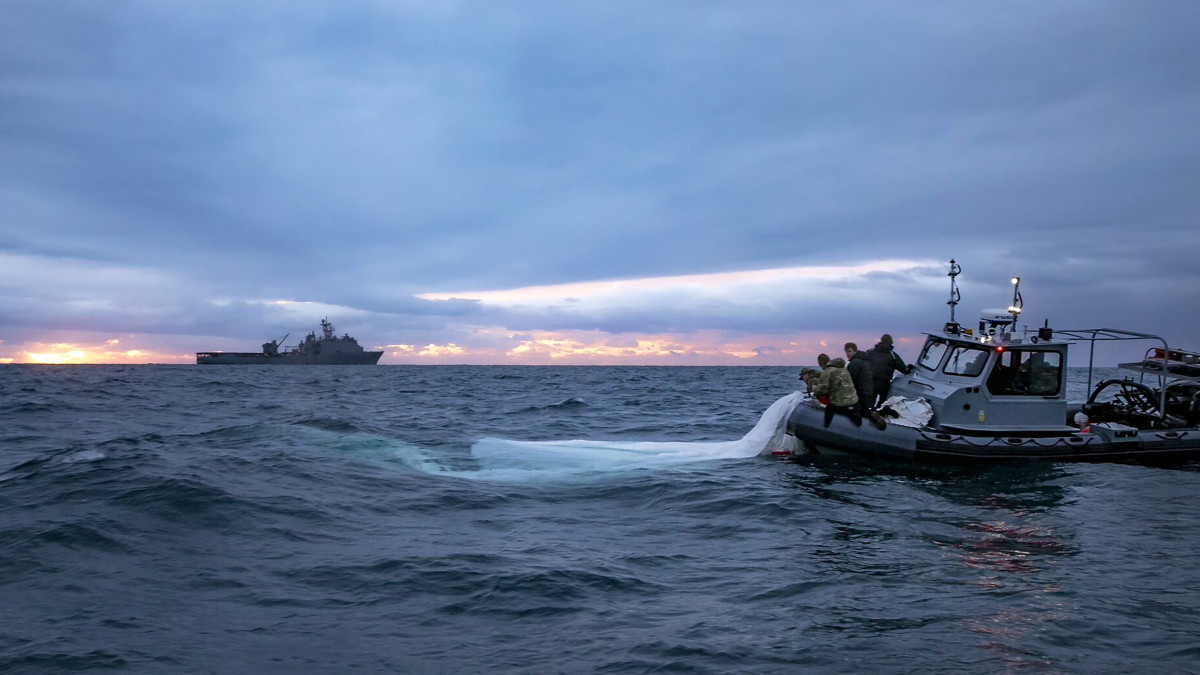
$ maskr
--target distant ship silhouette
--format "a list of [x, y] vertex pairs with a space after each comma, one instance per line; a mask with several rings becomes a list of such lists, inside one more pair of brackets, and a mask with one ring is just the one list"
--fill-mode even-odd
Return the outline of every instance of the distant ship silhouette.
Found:
[[197, 364], [206, 365], [375, 365], [382, 356], [383, 351], [365, 351], [354, 338], [346, 334], [341, 337], [335, 336], [333, 327], [327, 317], [321, 320], [322, 334], [319, 338], [315, 332], [310, 332], [306, 338], [295, 347], [280, 352], [280, 341], [272, 340], [262, 345], [262, 351], [257, 353], [212, 351], [196, 353]]

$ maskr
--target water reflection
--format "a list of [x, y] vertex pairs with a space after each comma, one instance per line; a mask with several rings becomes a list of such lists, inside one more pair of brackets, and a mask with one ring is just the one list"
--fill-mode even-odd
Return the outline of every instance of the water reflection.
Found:
[[1071, 474], [1066, 465], [1047, 462], [1034, 462], [985, 465], [949, 465], [918, 463], [903, 463], [851, 455], [825, 455], [799, 457], [792, 461], [808, 470], [796, 477], [795, 486], [823, 496], [837, 498], [849, 491], [850, 486], [886, 482], [899, 482], [957, 505], [972, 507], [1003, 508], [1019, 511], [1047, 511], [1061, 504], [1068, 494], [1062, 480]]
[[1059, 508], [1069, 501], [1069, 491], [1062, 483], [1069, 472], [1059, 464], [1009, 467], [929, 487], [930, 491], [971, 509], [955, 520], [959, 530], [951, 536], [931, 539], [947, 559], [968, 573], [960, 576], [962, 583], [977, 590], [970, 594], [977, 611], [963, 618], [963, 628], [982, 639], [978, 646], [1013, 669], [1050, 665], [1052, 660], [1042, 644], [1057, 624], [1068, 616], [1057, 572], [1065, 561], [1079, 552], [1071, 529], [1055, 517]]
[[877, 586], [879, 598], [885, 597], [884, 587], [898, 583], [912, 589], [913, 602], [903, 607], [891, 606], [885, 614], [896, 614], [910, 622], [935, 622], [948, 644], [979, 651], [974, 658], [962, 655], [966, 663], [981, 658], [1001, 661], [1006, 669], [1053, 668], [1054, 650], [1048, 639], [1057, 626], [1075, 612], [1060, 583], [1066, 563], [1080, 552], [1076, 529], [1065, 513], [1075, 499], [1071, 488], [1077, 477], [1073, 465], [1042, 463], [978, 466], [904, 465], [862, 458], [825, 456], [803, 464], [802, 473], [793, 477], [797, 486], [817, 497], [839, 503], [838, 517], [828, 519], [822, 541], [811, 550], [814, 561], [845, 579], [855, 579], [851, 587], [858, 600], [840, 605], [837, 625], [868, 630], [868, 619], [877, 618], [882, 609], [871, 599]]
[[963, 552], [963, 562], [969, 567], [980, 569], [991, 569], [1003, 572], [1039, 572], [1039, 559], [1043, 558], [1069, 554], [1068, 546], [1048, 527], [1037, 525], [1016, 525], [1001, 521], [984, 523], [967, 523], [962, 528], [969, 533], [979, 533], [979, 539], [958, 545]]

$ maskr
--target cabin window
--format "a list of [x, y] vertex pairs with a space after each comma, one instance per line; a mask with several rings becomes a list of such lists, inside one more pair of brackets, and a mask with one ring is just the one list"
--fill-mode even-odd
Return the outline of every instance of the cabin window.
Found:
[[989, 352], [986, 348], [970, 346], [957, 346], [952, 349], [944, 367], [943, 372], [949, 375], [957, 375], [973, 377], [979, 375], [983, 370], [988, 358]]
[[1054, 396], [1060, 393], [1063, 369], [1062, 354], [1058, 352], [1013, 349], [1001, 353], [987, 381], [988, 392], [997, 395], [1038, 396]]
[[946, 342], [935, 339], [930, 339], [926, 344], [920, 357], [917, 362], [919, 366], [929, 370], [936, 370], [940, 364], [948, 346]]

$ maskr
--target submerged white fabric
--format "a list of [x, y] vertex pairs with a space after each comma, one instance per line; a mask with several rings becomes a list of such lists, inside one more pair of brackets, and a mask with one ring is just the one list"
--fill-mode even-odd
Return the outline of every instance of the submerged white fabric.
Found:
[[755, 426], [740, 439], [727, 441], [667, 441], [587, 440], [526, 441], [483, 437], [472, 445], [471, 454], [478, 465], [478, 469], [460, 470], [443, 467], [432, 461], [415, 462], [409, 465], [428, 473], [456, 477], [504, 482], [521, 482], [594, 479], [598, 475], [621, 471], [681, 469], [692, 463], [714, 460], [744, 458], [798, 450], [798, 440], [786, 433], [787, 422], [791, 412], [804, 398], [798, 391], [780, 398], [764, 412]]

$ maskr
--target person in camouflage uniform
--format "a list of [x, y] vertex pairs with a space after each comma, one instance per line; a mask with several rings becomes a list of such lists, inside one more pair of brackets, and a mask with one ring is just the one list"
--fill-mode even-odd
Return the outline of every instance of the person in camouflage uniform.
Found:
[[843, 414], [849, 417], [856, 426], [861, 426], [862, 420], [858, 398], [852, 378], [846, 369], [846, 361], [840, 357], [830, 360], [825, 371], [814, 386], [814, 391], [819, 397], [823, 395], [828, 397], [828, 402], [825, 407], [824, 426], [828, 428], [834, 414]]
[[816, 398], [823, 404], [828, 404], [828, 398], [825, 387], [822, 383], [827, 379], [827, 373], [828, 365], [830, 360], [827, 354], [822, 353], [817, 356], [818, 368], [805, 368], [801, 371], [800, 378], [806, 385], [808, 394]]
[[799, 378], [806, 386], [806, 391], [809, 396], [815, 396], [813, 389], [822, 372], [817, 368], [805, 367], [800, 370]]

